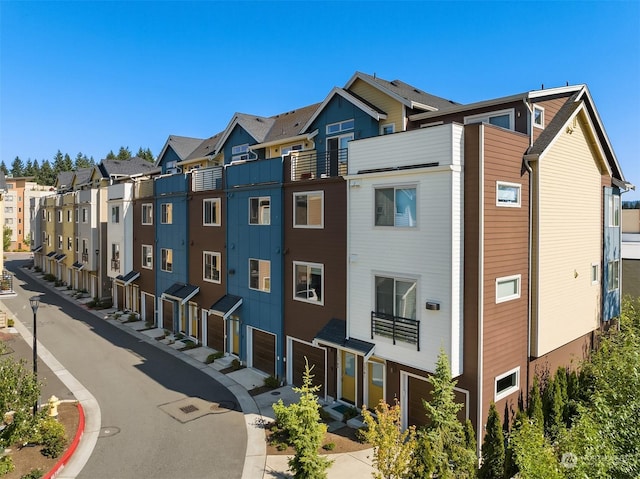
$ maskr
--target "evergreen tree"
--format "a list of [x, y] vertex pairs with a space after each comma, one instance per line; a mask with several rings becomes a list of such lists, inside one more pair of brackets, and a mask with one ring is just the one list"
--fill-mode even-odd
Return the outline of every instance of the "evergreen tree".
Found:
[[11, 173], [13, 177], [22, 177], [23, 175], [24, 166], [22, 160], [18, 157], [20, 156], [16, 156], [12, 163], [11, 169]]
[[34, 175], [33, 161], [29, 158], [26, 163], [23, 172], [24, 176], [29, 177], [33, 177]]
[[397, 400], [395, 406], [390, 406], [382, 399], [375, 410], [376, 417], [374, 418], [370, 411], [364, 406], [362, 413], [366, 426], [365, 437], [367, 442], [373, 446], [374, 452], [373, 463], [378, 472], [373, 476], [377, 479], [401, 479], [407, 477], [411, 468], [412, 456], [416, 446], [415, 437], [415, 428], [411, 426], [403, 431], [402, 426], [401, 410]]
[[482, 452], [482, 464], [479, 471], [478, 477], [481, 479], [503, 479], [505, 470], [505, 453], [504, 438], [500, 418], [494, 403], [492, 402], [490, 406], [483, 443]]
[[51, 166], [55, 176], [56, 175], [63, 171], [68, 171], [64, 169], [64, 156], [59, 149], [54, 157], [53, 164], [52, 166]]
[[45, 159], [42, 164], [39, 170], [38, 178], [37, 179], [37, 183], [44, 185], [49, 185], [51, 186], [55, 184], [56, 174], [53, 170], [49, 162]]
[[74, 169], [77, 170], [82, 168], [86, 168], [94, 166], [87, 156], [80, 152], [76, 155]]
[[560, 382], [555, 375], [548, 383], [544, 393], [543, 394], [543, 406], [545, 414], [544, 430], [546, 435], [553, 440], [556, 439], [563, 425], [564, 411], [564, 405], [562, 395]]
[[117, 155], [116, 159], [119, 160], [129, 160], [132, 156], [131, 152], [128, 147], [121, 146]]
[[140, 147], [136, 155], [136, 156], [144, 159], [149, 162], [154, 163], [155, 159], [150, 149], [149, 148], [145, 149], [141, 147]]
[[115, 154], [114, 154], [113, 150], [110, 150], [108, 154], [106, 155], [105, 159], [109, 160], [113, 160], [117, 159]]
[[533, 386], [529, 394], [528, 408], [527, 412], [530, 419], [542, 430], [544, 427], [544, 417], [542, 397], [541, 395], [538, 378], [536, 375], [533, 382]]
[[65, 153], [62, 164], [63, 170], [61, 171], [72, 171], [73, 169], [73, 163], [69, 155]]
[[4, 176], [8, 176], [9, 172], [3, 159], [2, 162], [0, 164], [0, 170], [6, 175]]
[[12, 232], [13, 232], [11, 228], [5, 225], [3, 228], [3, 244], [4, 250], [5, 252], [10, 250], [11, 246], [11, 240]]
[[40, 167], [39, 163], [37, 159], [36, 158], [33, 162], [33, 172], [31, 176], [33, 176], [35, 181], [38, 183], [43, 184], [39, 182], [40, 172]]

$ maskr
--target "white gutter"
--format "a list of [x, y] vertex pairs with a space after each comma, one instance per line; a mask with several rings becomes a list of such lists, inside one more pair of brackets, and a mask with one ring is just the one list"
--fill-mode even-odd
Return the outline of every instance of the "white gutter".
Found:
[[476, 437], [478, 452], [481, 448], [483, 436], [483, 410], [482, 406], [483, 402], [483, 330], [484, 296], [484, 188], [484, 133], [485, 125], [480, 123], [479, 130], [479, 177], [478, 181], [479, 189], [479, 232], [478, 265], [478, 276], [479, 280], [478, 289], [478, 358], [477, 405], [477, 416]]

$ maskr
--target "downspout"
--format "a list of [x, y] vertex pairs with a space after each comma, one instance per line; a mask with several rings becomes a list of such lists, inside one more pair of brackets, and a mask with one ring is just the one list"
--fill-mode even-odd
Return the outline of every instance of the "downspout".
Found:
[[[531, 341], [532, 309], [532, 299], [531, 295], [532, 287], [532, 239], [533, 231], [532, 227], [533, 187], [533, 170], [529, 162], [528, 154], [523, 156], [524, 165], [529, 174], [529, 186], [528, 225], [529, 230], [528, 239], [528, 297], [527, 320], [527, 351], [526, 374], [526, 401], [528, 407], [528, 396], [530, 389], [530, 375]], [[533, 122], [532, 122], [533, 108], [525, 95], [523, 101], [529, 112], [527, 123], [528, 123], [529, 149], [533, 146]]]
[[483, 330], [484, 308], [484, 271], [483, 267], [484, 261], [484, 124], [480, 124], [479, 129], [479, 161], [478, 170], [479, 192], [478, 198], [479, 212], [478, 210], [479, 226], [478, 275], [479, 279], [478, 290], [478, 359], [477, 427], [476, 430], [477, 452], [480, 453], [482, 447], [483, 431], [483, 376]]

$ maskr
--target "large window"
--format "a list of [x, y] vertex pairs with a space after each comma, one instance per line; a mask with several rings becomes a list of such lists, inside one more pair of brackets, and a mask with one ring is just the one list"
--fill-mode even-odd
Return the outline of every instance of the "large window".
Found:
[[293, 263], [295, 284], [294, 287], [294, 299], [319, 304], [323, 304], [323, 264], [295, 262]]
[[519, 298], [521, 289], [521, 274], [499, 278], [496, 279], [496, 303], [499, 303]]
[[203, 199], [203, 226], [220, 226], [220, 198], [216, 198], [212, 199]]
[[498, 111], [468, 116], [464, 118], [464, 124], [481, 123], [487, 123], [511, 130], [514, 130], [514, 109], [507, 109]]
[[380, 276], [375, 276], [375, 303], [376, 312], [386, 315], [411, 319], [416, 319], [416, 311], [417, 301], [416, 294], [417, 284], [415, 280]]
[[415, 227], [417, 224], [416, 205], [417, 201], [415, 187], [393, 187], [389, 188], [379, 188], [375, 189], [375, 226]]
[[172, 203], [163, 203], [161, 206], [161, 223], [164, 224], [172, 224]]
[[211, 282], [220, 283], [220, 269], [221, 255], [220, 253], [204, 251], [203, 254], [203, 280]]
[[153, 269], [153, 245], [146, 245], [142, 244], [142, 260], [141, 264], [142, 268], [149, 269]]
[[111, 210], [111, 217], [112, 223], [119, 223], [120, 215], [120, 207], [118, 206], [113, 206]]
[[336, 134], [341, 132], [350, 130], [354, 128], [354, 119], [349, 119], [351, 120], [347, 120], [327, 125], [326, 128], [326, 134]]
[[520, 184], [497, 181], [496, 184], [496, 206], [515, 207], [521, 207], [521, 186]]
[[497, 401], [519, 390], [519, 378], [520, 368], [518, 367], [496, 377], [495, 380], [494, 401]]
[[270, 292], [270, 261], [254, 259], [249, 259], [249, 288], [265, 292]]
[[294, 227], [299, 228], [323, 228], [323, 191], [314, 192], [294, 193], [293, 197], [294, 211]]
[[613, 261], [608, 262], [607, 269], [608, 276], [607, 283], [607, 287], [608, 291], [616, 291], [619, 287], [619, 263], [618, 259]]
[[161, 270], [167, 272], [172, 272], [172, 249], [162, 248], [161, 251]]
[[153, 204], [151, 203], [144, 203], [146, 204], [142, 204], [142, 224], [145, 225], [152, 225], [153, 223]]
[[270, 225], [270, 197], [251, 197], [249, 200], [249, 224], [256, 225]]

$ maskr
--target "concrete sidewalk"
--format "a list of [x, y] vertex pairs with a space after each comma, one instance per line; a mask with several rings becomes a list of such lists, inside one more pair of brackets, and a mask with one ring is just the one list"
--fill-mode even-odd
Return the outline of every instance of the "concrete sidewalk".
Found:
[[[126, 322], [125, 315], [117, 315], [117, 310], [87, 310], [120, 329], [165, 351], [175, 357], [199, 369], [226, 387], [236, 398], [244, 414], [247, 431], [247, 447], [242, 479], [290, 478], [286, 455], [267, 455], [264, 426], [274, 418], [272, 404], [280, 399], [286, 404], [297, 402], [298, 396], [291, 387], [287, 386], [252, 397], [249, 391], [264, 384], [265, 375], [253, 369], [245, 368], [226, 374], [219, 372], [230, 364], [232, 358], [222, 358], [206, 365], [206, 359], [214, 350], [204, 347], [181, 351], [178, 340], [158, 340], [165, 335], [164, 330], [157, 328], [147, 329], [143, 321]], [[53, 356], [39, 343], [38, 350], [40, 359], [46, 363], [84, 407], [87, 418], [85, 433], [78, 450], [59, 478], [70, 478], [77, 476], [88, 459], [95, 445], [100, 427], [100, 409], [94, 397], [57, 362]], [[372, 449], [349, 453], [328, 455], [334, 462], [328, 472], [328, 479], [349, 479], [371, 477], [374, 470], [371, 464]], [[22, 271], [52, 291], [72, 302], [83, 304], [83, 300], [79, 300], [68, 294], [66, 288], [56, 288], [33, 269], [23, 268]], [[32, 338], [30, 332], [14, 317], [18, 331], [28, 344]], [[0, 301], [5, 310], [9, 310]]]

